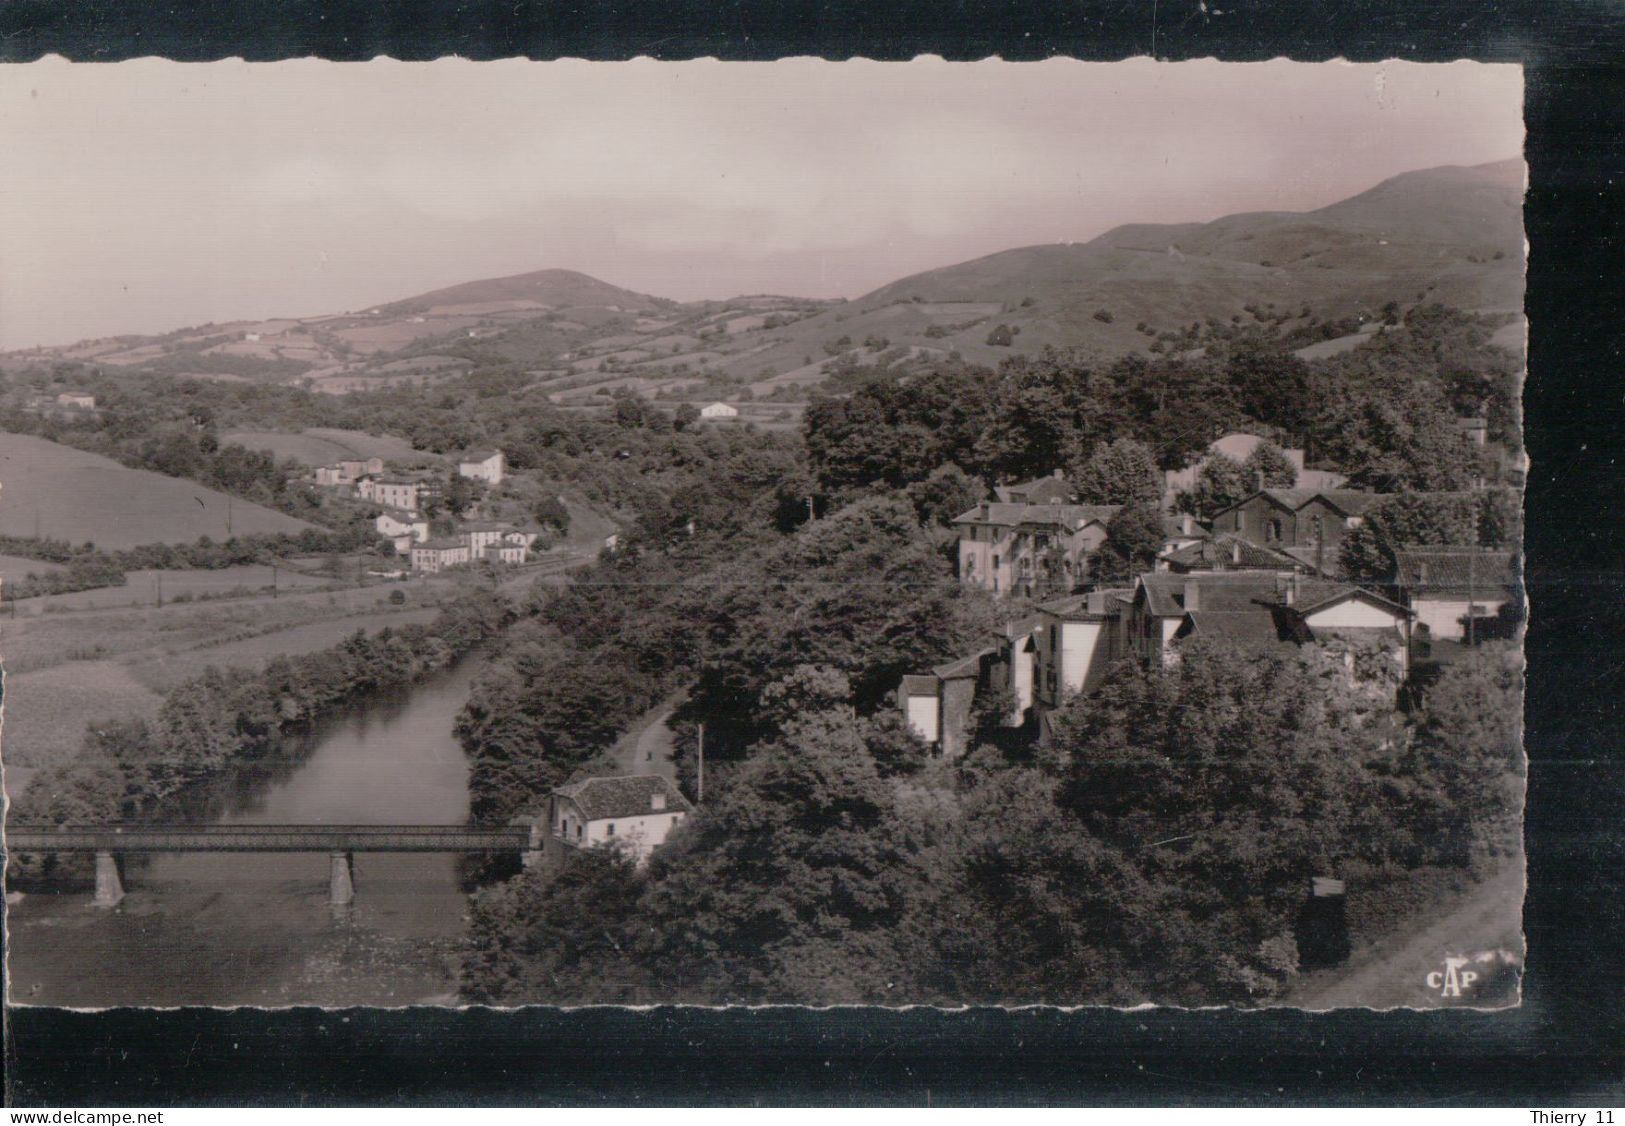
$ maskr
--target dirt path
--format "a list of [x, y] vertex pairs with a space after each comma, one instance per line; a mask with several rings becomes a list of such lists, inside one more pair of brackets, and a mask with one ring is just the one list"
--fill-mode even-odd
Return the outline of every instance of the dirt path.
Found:
[[672, 757], [674, 747], [673, 736], [667, 722], [684, 695], [680, 692], [664, 700], [642, 716], [616, 746], [613, 756], [619, 773], [634, 775], [658, 774], [675, 779], [675, 766]]
[[1522, 954], [1521, 913], [1524, 890], [1523, 865], [1515, 864], [1472, 889], [1453, 904], [1445, 905], [1445, 914], [1430, 921], [1423, 919], [1346, 967], [1308, 976], [1286, 1002], [1290, 1006], [1314, 1009], [1345, 1007], [1393, 1008], [1398, 1007], [1436, 1008], [1471, 1002], [1442, 997], [1440, 989], [1428, 987], [1428, 974], [1444, 970], [1446, 956], [1459, 956], [1500, 949]]

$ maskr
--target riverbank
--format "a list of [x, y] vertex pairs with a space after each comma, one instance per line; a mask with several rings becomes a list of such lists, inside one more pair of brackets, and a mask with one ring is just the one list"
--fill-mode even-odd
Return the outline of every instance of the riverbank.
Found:
[[[9, 994], [13, 1003], [81, 1007], [120, 1005], [388, 1005], [456, 1003], [456, 956], [467, 906], [462, 864], [444, 854], [358, 854], [354, 865], [355, 902], [336, 916], [328, 901], [329, 858], [323, 853], [193, 853], [124, 858], [125, 899], [114, 909], [93, 908], [88, 884], [58, 883], [7, 906]], [[316, 724], [275, 760], [241, 764], [161, 805], [156, 812], [179, 820], [231, 824], [460, 824], [467, 815], [467, 766], [452, 732], [453, 720], [484, 660], [478, 652], [412, 686], [358, 702]]]

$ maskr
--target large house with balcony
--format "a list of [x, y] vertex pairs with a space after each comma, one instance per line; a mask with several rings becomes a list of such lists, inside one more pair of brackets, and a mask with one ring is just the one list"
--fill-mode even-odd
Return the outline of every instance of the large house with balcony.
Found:
[[1107, 524], [1121, 506], [1059, 503], [1026, 503], [986, 501], [953, 520], [959, 535], [959, 574], [962, 582], [997, 593], [1068, 593], [1088, 574], [1088, 559], [1107, 539]]

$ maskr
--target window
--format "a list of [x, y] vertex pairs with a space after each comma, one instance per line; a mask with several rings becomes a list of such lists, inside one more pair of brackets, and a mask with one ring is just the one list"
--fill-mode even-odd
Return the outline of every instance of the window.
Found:
[[615, 823], [608, 823], [606, 827], [606, 835], [612, 837], [615, 835]]
[[1282, 540], [1283, 534], [1282, 521], [1277, 517], [1269, 519], [1267, 530], [1267, 540], [1272, 542]]
[[576, 836], [578, 840], [582, 838], [583, 834], [583, 826], [581, 823], [577, 823], [576, 828]]

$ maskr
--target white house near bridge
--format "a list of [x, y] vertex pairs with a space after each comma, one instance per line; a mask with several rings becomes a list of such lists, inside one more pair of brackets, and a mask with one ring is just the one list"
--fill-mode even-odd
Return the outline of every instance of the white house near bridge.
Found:
[[658, 775], [592, 777], [552, 791], [547, 819], [554, 837], [569, 847], [584, 848], [599, 846], [624, 848], [638, 864], [646, 862], [652, 851], [663, 843], [671, 832], [694, 808], [669, 779]]

